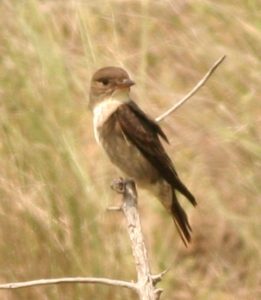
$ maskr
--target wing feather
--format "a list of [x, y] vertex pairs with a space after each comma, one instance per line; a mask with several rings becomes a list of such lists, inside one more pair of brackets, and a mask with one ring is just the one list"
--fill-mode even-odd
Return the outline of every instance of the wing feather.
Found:
[[127, 104], [122, 105], [116, 110], [118, 120], [121, 128], [126, 137], [131, 141], [150, 162], [159, 172], [166, 181], [172, 184], [177, 174], [171, 161], [164, 149], [159, 138], [160, 135], [166, 140], [167, 140], [166, 136], [158, 125], [154, 121], [150, 119], [139, 109], [137, 109], [137, 105], [133, 106], [133, 101], [131, 105]]
[[136, 146], [147, 160], [148, 160], [166, 181], [175, 189], [176, 189], [186, 196], [193, 205], [196, 205], [196, 201], [194, 197], [180, 180], [172, 162], [165, 150], [159, 138], [160, 135], [166, 142], [168, 139], [158, 124], [150, 118], [132, 101], [119, 106], [116, 112], [117, 119], [124, 134], [132, 144]]

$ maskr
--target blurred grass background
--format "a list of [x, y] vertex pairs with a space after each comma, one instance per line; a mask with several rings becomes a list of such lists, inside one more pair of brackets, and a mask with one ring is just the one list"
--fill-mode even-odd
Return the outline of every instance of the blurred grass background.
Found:
[[[199, 205], [195, 210], [185, 204], [193, 226], [193, 244], [186, 250], [179, 239], [171, 221], [158, 202], [141, 191], [139, 203], [153, 271], [158, 272], [173, 262], [173, 267], [161, 284], [164, 289], [163, 299], [252, 299], [261, 299], [261, 240], [260, 177], [261, 59], [261, 3], [255, 0], [221, 1], [202, 0], [152, 1], [103, 1], [1, 0], [0, 5], [0, 244], [0, 282], [7, 282], [66, 276], [100, 276], [130, 280], [136, 278], [124, 221], [121, 216], [104, 212], [106, 207], [120, 200], [109, 189], [110, 182], [117, 174], [93, 139], [91, 116], [87, 109], [89, 78], [97, 68], [109, 65], [124, 66], [137, 84], [134, 88], [134, 97], [142, 108], [155, 117], [162, 113], [191, 89], [219, 56], [226, 54], [227, 58], [204, 88], [188, 103], [164, 121], [162, 125], [172, 143], [167, 149], [174, 160], [181, 177], [198, 199]], [[80, 285], [62, 285], [0, 292], [0, 299], [109, 299], [137, 299], [131, 292], [115, 288]]]

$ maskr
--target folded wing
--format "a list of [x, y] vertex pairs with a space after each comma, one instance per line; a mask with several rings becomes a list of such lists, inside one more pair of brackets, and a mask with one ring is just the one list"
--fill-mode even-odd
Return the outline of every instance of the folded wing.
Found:
[[133, 101], [122, 105], [116, 110], [117, 119], [124, 134], [128, 139], [132, 143], [137, 147], [144, 156], [156, 169], [164, 179], [166, 181], [175, 189], [182, 193], [193, 205], [197, 205], [194, 197], [188, 190], [179, 178], [172, 162], [162, 145], [159, 136], [168, 141], [166, 136], [158, 124], [144, 113]]

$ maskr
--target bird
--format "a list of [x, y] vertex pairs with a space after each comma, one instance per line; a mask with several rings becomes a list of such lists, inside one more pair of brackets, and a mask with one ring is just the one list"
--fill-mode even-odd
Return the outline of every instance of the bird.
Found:
[[135, 83], [130, 77], [126, 70], [120, 67], [108, 66], [97, 70], [93, 75], [91, 79], [90, 86], [89, 101], [88, 106], [92, 113], [94, 134], [97, 143], [102, 147], [112, 163], [126, 176], [134, 179], [138, 186], [149, 191], [156, 196], [171, 215], [178, 232], [182, 240], [186, 247], [191, 240], [192, 229], [185, 211], [182, 207], [177, 197], [177, 192], [185, 196], [190, 203], [194, 206], [197, 204], [196, 199], [183, 183], [178, 175], [173, 163], [163, 146], [163, 142], [169, 143], [168, 138], [159, 125], [149, 116], [131, 99], [130, 92], [131, 88]]

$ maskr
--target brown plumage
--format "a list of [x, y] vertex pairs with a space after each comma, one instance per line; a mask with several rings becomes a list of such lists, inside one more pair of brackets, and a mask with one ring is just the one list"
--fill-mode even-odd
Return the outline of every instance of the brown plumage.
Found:
[[181, 192], [195, 207], [196, 203], [195, 198], [181, 181], [170, 158], [167, 154], [161, 142], [160, 137], [168, 143], [168, 139], [158, 124], [144, 113], [129, 97], [130, 86], [134, 84], [130, 79], [126, 71], [122, 69], [113, 67], [110, 67], [101, 69], [94, 74], [91, 85], [90, 103], [94, 116], [94, 123], [96, 138], [103, 147], [112, 162], [128, 176], [136, 180], [138, 185], [149, 190], [158, 197], [164, 206], [171, 214], [180, 235], [185, 245], [191, 240], [191, 230], [186, 213], [181, 206], [176, 196], [176, 191]]

